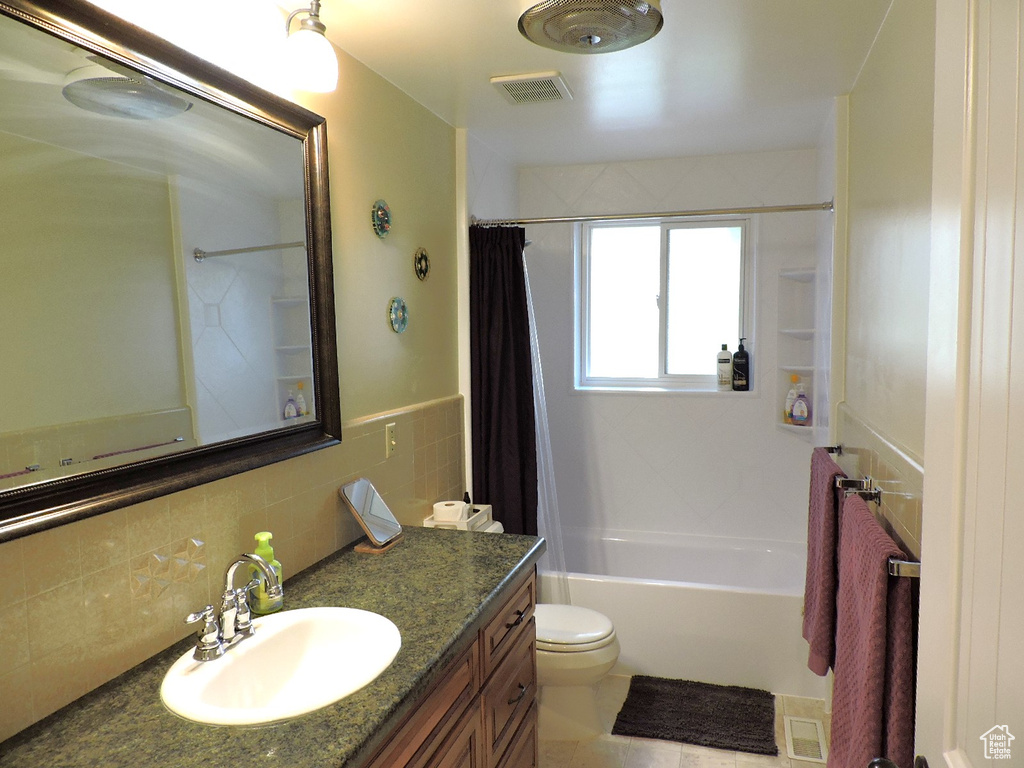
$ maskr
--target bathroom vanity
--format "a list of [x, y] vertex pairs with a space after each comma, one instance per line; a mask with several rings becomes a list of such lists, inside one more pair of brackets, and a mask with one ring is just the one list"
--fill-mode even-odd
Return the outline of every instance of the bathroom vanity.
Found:
[[536, 702], [534, 607], [536, 591], [535, 566], [545, 542], [533, 537], [428, 529], [408, 529], [401, 544], [383, 555], [359, 554], [348, 547], [285, 582], [285, 609], [335, 605], [371, 610], [392, 620], [402, 633], [402, 647], [391, 666], [369, 685], [335, 704], [274, 726], [254, 728], [206, 726], [182, 720], [164, 708], [159, 697], [160, 682], [173, 661], [190, 647], [191, 638], [170, 648], [0, 745], [0, 768], [37, 768], [42, 765], [182, 768], [252, 764], [277, 768], [429, 768], [533, 768], [536, 764]]

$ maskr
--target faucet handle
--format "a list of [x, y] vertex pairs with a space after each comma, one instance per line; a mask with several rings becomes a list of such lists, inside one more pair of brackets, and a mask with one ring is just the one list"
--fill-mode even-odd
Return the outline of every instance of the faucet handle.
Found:
[[251, 622], [251, 610], [248, 603], [250, 592], [259, 586], [260, 582], [258, 579], [253, 579], [250, 583], [245, 586], [234, 591], [237, 608], [235, 619], [235, 628], [237, 636], [246, 637], [254, 634], [254, 628]]
[[184, 620], [185, 624], [195, 623], [200, 621], [216, 623], [216, 613], [214, 607], [211, 605], [207, 605], [204, 609], [187, 615]]
[[221, 640], [220, 628], [218, 624], [216, 611], [212, 605], [207, 605], [204, 609], [186, 616], [184, 622], [188, 624], [202, 622], [204, 626], [196, 632], [197, 643], [193, 657], [198, 661], [208, 661], [216, 658], [223, 654], [223, 646]]

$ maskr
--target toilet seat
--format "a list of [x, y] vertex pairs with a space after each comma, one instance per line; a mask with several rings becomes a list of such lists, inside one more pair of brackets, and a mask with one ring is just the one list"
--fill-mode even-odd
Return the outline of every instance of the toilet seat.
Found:
[[614, 628], [610, 620], [600, 612], [577, 606], [554, 604], [538, 604], [535, 608], [537, 650], [559, 653], [577, 653], [596, 650], [606, 647], [617, 641]]

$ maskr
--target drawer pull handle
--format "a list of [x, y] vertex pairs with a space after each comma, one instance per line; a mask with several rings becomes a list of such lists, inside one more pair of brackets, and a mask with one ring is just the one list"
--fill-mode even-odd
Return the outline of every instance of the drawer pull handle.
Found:
[[507, 704], [510, 706], [517, 704], [523, 699], [527, 691], [527, 687], [521, 683], [518, 684], [519, 692], [517, 696], [512, 698], [508, 700]]
[[520, 610], [516, 610], [517, 617], [514, 622], [505, 625], [507, 629], [511, 629], [521, 624], [525, 616], [526, 611]]

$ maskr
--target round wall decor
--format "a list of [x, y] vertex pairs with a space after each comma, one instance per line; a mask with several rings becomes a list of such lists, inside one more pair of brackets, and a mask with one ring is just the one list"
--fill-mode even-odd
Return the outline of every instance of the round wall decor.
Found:
[[430, 261], [427, 251], [423, 248], [418, 248], [414, 255], [413, 261], [415, 273], [419, 280], [423, 281], [428, 277], [430, 269]]
[[371, 214], [371, 221], [375, 234], [382, 239], [386, 237], [392, 225], [391, 214], [389, 206], [382, 198], [373, 203]]
[[388, 317], [392, 330], [397, 333], [401, 333], [405, 331], [409, 322], [407, 303], [400, 297], [395, 297], [391, 299], [388, 310]]

